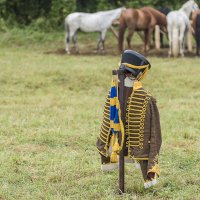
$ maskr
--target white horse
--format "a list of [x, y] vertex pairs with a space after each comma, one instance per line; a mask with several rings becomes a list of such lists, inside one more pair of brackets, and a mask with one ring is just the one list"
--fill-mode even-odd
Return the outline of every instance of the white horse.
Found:
[[180, 53], [183, 58], [184, 55], [184, 39], [186, 34], [190, 27], [190, 23], [189, 18], [192, 11], [198, 9], [198, 6], [194, 0], [188, 0], [179, 10], [170, 12], [167, 16], [167, 26], [169, 38], [169, 57], [172, 55], [176, 57]]
[[[100, 37], [98, 41], [97, 48], [98, 52], [100, 50], [104, 50], [104, 42], [107, 30], [111, 27], [113, 21], [119, 18], [121, 14], [121, 12], [126, 9], [124, 7], [116, 9], [107, 11], [102, 11], [95, 13], [86, 13], [78, 12], [69, 14], [65, 19], [66, 40], [66, 47], [65, 49], [67, 53], [71, 53], [70, 52], [69, 44], [72, 39], [75, 48], [78, 53], [78, 48], [76, 34], [78, 29], [85, 32], [100, 32]], [[102, 44], [102, 47], [99, 46]]]

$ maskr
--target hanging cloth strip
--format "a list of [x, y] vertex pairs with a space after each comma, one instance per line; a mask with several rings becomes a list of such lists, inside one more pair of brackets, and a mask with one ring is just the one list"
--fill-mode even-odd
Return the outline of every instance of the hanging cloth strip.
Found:
[[[112, 134], [111, 139], [112, 152], [110, 158], [112, 163], [113, 162], [118, 162], [118, 158], [117, 156], [122, 149], [124, 141], [124, 127], [123, 123], [121, 119], [121, 115], [120, 104], [118, 96], [118, 80], [116, 80], [112, 79], [110, 93], [110, 129]], [[119, 145], [119, 134], [121, 131], [121, 142]]]

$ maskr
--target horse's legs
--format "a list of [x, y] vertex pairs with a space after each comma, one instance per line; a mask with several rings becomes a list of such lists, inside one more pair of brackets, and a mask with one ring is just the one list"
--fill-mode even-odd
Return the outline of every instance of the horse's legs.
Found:
[[196, 50], [196, 55], [199, 56], [199, 50], [200, 46], [197, 45]]
[[184, 38], [187, 33], [186, 29], [185, 31], [185, 26], [183, 29], [181, 26], [180, 30], [179, 41], [180, 53], [183, 58], [184, 56], [184, 46], [185, 48]]
[[70, 54], [70, 42], [72, 39], [75, 40], [73, 39], [75, 32], [76, 34], [77, 29], [75, 30], [73, 30], [69, 29], [71, 30], [67, 32], [69, 33], [65, 34], [67, 35], [66, 38], [66, 48], [65, 49], [68, 54]]
[[181, 46], [182, 50], [183, 51], [180, 51], [182, 57], [184, 57], [185, 47], [185, 40], [184, 35], [181, 42], [180, 40], [180, 43], [182, 47]]
[[199, 45], [198, 41], [198, 38], [196, 38], [196, 55], [199, 56], [200, 43]]
[[150, 48], [150, 41], [151, 35], [154, 29], [155, 28], [148, 28], [150, 29], [146, 29], [144, 32], [145, 38], [144, 50], [145, 52], [149, 50]]
[[131, 49], [131, 39], [133, 35], [134, 31], [134, 29], [130, 27], [128, 29], [128, 35], [126, 39], [127, 39], [128, 48]]
[[107, 30], [106, 28], [105, 30], [104, 30], [100, 33], [100, 37], [97, 44], [97, 51], [100, 52], [104, 52], [104, 47], [105, 49], [104, 43]]
[[97, 44], [97, 52], [99, 52], [101, 40], [101, 31], [99, 37]]
[[105, 45], [104, 47], [105, 38], [107, 30], [107, 29], [103, 31], [102, 31], [101, 35], [102, 41], [102, 50], [104, 53]]
[[164, 48], [164, 35], [161, 31], [160, 33], [160, 38], [161, 48]]
[[167, 27], [168, 31], [169, 45], [168, 57], [171, 57], [172, 53], [172, 30], [170, 26]]
[[199, 56], [200, 54], [199, 55], [200, 45], [200, 27], [197, 27], [195, 31], [196, 47], [196, 55]]
[[150, 47], [147, 47], [148, 39], [148, 29], [144, 30], [144, 47], [143, 51], [146, 52], [148, 50], [146, 49]]
[[74, 46], [76, 53], [79, 53], [79, 48], [77, 42], [77, 32], [72, 36], [72, 40], [74, 44]]
[[70, 32], [66, 33], [65, 41], [65, 43], [66, 41], [65, 50], [69, 55], [70, 53], [69, 47], [70, 43], [70, 38], [69, 33]]
[[99, 53], [101, 50], [101, 44], [102, 42], [101, 31], [100, 34], [97, 45], [97, 52]]
[[102, 53], [104, 53], [105, 47], [105, 43], [104, 45], [105, 40], [102, 40], [102, 51], [101, 49]]

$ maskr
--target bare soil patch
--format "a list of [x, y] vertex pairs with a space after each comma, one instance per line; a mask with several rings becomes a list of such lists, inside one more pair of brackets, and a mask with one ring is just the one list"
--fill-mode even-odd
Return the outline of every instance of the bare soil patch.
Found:
[[[84, 56], [97, 55], [102, 56], [107, 55], [112, 56], [116, 56], [120, 55], [120, 54], [117, 47], [110, 46], [110, 45], [105, 47], [105, 51], [103, 52], [98, 52], [97, 49], [94, 48], [94, 46], [89, 45], [85, 47], [86, 48], [81, 47], [78, 54], [72, 47], [70, 54], [67, 54], [64, 48], [60, 48], [50, 51], [44, 52], [44, 54], [54, 54], [64, 56], [72, 55], [79, 56]], [[135, 45], [132, 49], [137, 51], [145, 55], [146, 56], [152, 56], [164, 58], [168, 58], [168, 47], [165, 47], [158, 50], [159, 49], [151, 48], [148, 52], [144, 52], [143, 50], [143, 46], [141, 45]], [[185, 52], [185, 57], [195, 57], [196, 55], [194, 49], [193, 52]]]

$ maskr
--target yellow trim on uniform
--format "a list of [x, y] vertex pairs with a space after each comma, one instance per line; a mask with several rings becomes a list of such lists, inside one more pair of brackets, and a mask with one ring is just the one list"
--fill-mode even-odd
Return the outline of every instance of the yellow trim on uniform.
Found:
[[142, 106], [140, 105], [132, 105], [129, 107], [133, 107], [142, 108]]
[[[139, 141], [133, 141], [129, 140], [129, 143], [139, 143]], [[138, 138], [139, 138], [139, 137], [138, 136]]]
[[[138, 131], [138, 134], [140, 132], [138, 128], [130, 128], [127, 130]], [[135, 134], [137, 134], [137, 132], [132, 133]], [[131, 134], [131, 133], [130, 132], [130, 134]]]
[[108, 129], [106, 130], [102, 124], [102, 128], [101, 126], [102, 130], [103, 130], [107, 132], [110, 130]]
[[103, 112], [104, 116], [105, 116], [105, 115], [110, 117], [108, 113]]
[[[141, 114], [141, 110], [133, 109], [130, 110], [133, 111], [140, 112]], [[133, 107], [135, 106], [131, 106], [129, 107]]]
[[101, 134], [99, 138], [103, 143], [107, 144], [106, 143], [106, 141], [105, 141], [101, 138]]
[[133, 156], [128, 155], [133, 159], [136, 160], [149, 160], [149, 158], [136, 158]]
[[107, 141], [107, 136], [106, 136], [101, 133], [99, 137], [101, 141], [105, 143], [106, 145]]
[[100, 154], [106, 157], [108, 157], [108, 154], [107, 154], [102, 151], [101, 151], [97, 148], [96, 148]]
[[100, 133], [100, 137], [101, 135], [107, 142], [107, 134], [105, 132], [101, 131]]
[[105, 105], [104, 108], [107, 108], [109, 110], [110, 109], [109, 105]]
[[140, 102], [131, 100], [128, 102], [133, 103], [142, 104], [143, 106], [143, 102]]
[[135, 96], [138, 96], [136, 95], [141, 96], [146, 96], [146, 94], [144, 94], [136, 93]]
[[121, 63], [124, 65], [130, 68], [137, 69], [143, 69], [149, 67], [149, 64], [141, 66], [138, 66], [127, 63]]
[[159, 177], [160, 175], [160, 169], [159, 164], [155, 164], [152, 168], [148, 170], [147, 174], [151, 172], [156, 173]]
[[132, 118], [134, 117], [129, 117], [129, 121], [133, 123], [140, 123], [142, 121], [138, 120], [138, 121], [134, 119]]
[[103, 122], [106, 122], [102, 125], [105, 127], [109, 129], [110, 129], [110, 126], [105, 124], [108, 123], [108, 121], [107, 123], [104, 119]]
[[[143, 98], [135, 97], [134, 95], [133, 99], [143, 100], [145, 100]], [[135, 102], [136, 102], [137, 101], [135, 101]], [[133, 100], [133, 101], [134, 101], [134, 100]]]
[[108, 134], [108, 131], [110, 130], [106, 131], [101, 128], [100, 133], [105, 135], [105, 138]]
[[139, 139], [139, 136], [133, 137], [129, 136], [130, 140], [131, 138], [135, 139]]

